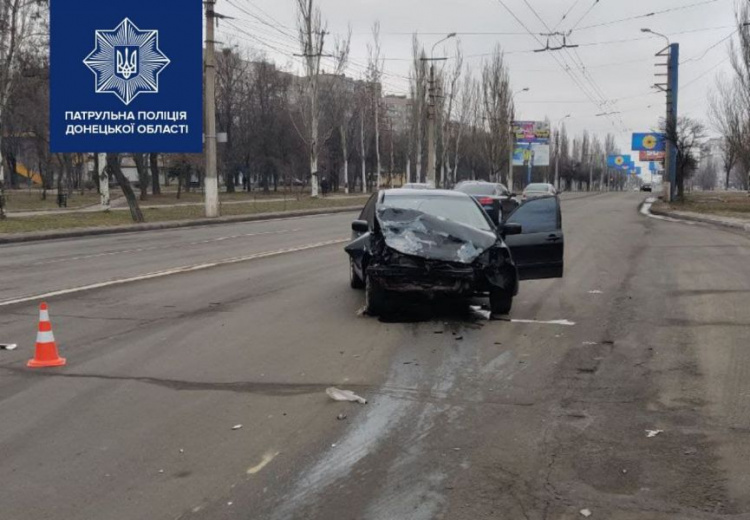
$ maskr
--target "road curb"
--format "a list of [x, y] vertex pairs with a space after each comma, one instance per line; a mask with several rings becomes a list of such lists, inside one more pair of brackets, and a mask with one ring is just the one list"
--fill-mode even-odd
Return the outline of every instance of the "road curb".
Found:
[[174, 229], [194, 227], [201, 227], [217, 225], [280, 219], [354, 212], [362, 210], [362, 205], [281, 212], [262, 213], [251, 215], [224, 217], [213, 219], [199, 219], [180, 221], [170, 221], [122, 226], [90, 228], [83, 228], [60, 231], [40, 232], [41, 233], [8, 234], [0, 235], [0, 245], [5, 244], [22, 243], [51, 240], [95, 236]]
[[679, 220], [702, 223], [724, 228], [743, 231], [746, 232], [750, 232], [750, 223], [735, 222], [724, 220], [720, 217], [712, 217], [695, 214], [689, 214], [685, 212], [678, 212], [652, 208], [651, 206], [650, 212], [655, 215], [672, 218], [672, 219]]

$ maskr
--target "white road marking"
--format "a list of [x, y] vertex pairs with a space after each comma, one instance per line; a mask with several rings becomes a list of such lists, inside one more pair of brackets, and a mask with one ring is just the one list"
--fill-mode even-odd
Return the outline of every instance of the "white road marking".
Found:
[[143, 252], [176, 247], [200, 245], [232, 239], [268, 235], [282, 234], [302, 231], [299, 229], [294, 229], [290, 230], [285, 230], [264, 232], [252, 233], [230, 236], [213, 238], [205, 240], [173, 245], [164, 246], [164, 245], [116, 251], [65, 258], [37, 262], [28, 265], [35, 266], [49, 265], [51, 264], [95, 258]]
[[279, 452], [274, 452], [272, 453], [266, 453], [263, 457], [260, 463], [248, 469], [247, 472], [248, 475], [253, 475], [258, 473], [264, 468], [271, 462], [273, 461], [275, 457], [279, 455]]
[[592, 290], [587, 292], [589, 293], [587, 294], [593, 294], [598, 295], [603, 294], [603, 291], [599, 290]]
[[532, 320], [516, 319], [512, 319], [511, 322], [516, 323], [539, 324], [559, 325], [564, 326], [574, 326], [576, 323], [568, 320], [552, 320], [546, 321]]
[[259, 259], [271, 257], [344, 243], [350, 239], [338, 239], [285, 249], [267, 252], [257, 253], [245, 256], [230, 258], [213, 262], [188, 266], [184, 266], [127, 278], [113, 280], [35, 295], [0, 301], [0, 307], [22, 303], [35, 302], [39, 300], [113, 286], [185, 273], [192, 272]]

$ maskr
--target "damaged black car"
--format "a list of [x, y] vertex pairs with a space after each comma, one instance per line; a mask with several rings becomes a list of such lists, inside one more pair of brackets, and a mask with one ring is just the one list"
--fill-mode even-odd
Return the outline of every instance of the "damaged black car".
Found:
[[562, 277], [564, 244], [560, 206], [557, 196], [533, 199], [519, 207], [504, 222], [494, 222], [474, 198], [456, 191], [395, 189], [382, 191], [371, 197], [359, 218], [352, 223], [353, 240], [345, 249], [350, 258], [350, 281], [352, 288], [366, 289], [366, 309], [369, 314], [379, 315], [387, 311], [389, 299], [399, 294], [415, 293], [432, 297], [443, 295], [458, 297], [488, 296], [492, 314], [508, 314], [519, 289], [519, 280]]

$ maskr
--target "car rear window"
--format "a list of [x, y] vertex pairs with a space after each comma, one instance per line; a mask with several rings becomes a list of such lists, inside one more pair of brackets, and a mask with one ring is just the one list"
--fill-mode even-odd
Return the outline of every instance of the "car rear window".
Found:
[[487, 231], [491, 231], [492, 227], [484, 215], [483, 210], [479, 208], [472, 199], [461, 197], [427, 197], [408, 195], [385, 195], [382, 205], [393, 208], [417, 210], [427, 214], [439, 217]]
[[527, 192], [545, 192], [549, 191], [549, 187], [547, 185], [539, 184], [530, 184], [526, 189]]
[[465, 185], [458, 185], [454, 190], [471, 195], [493, 195], [495, 192], [495, 185], [491, 184], [469, 184]]

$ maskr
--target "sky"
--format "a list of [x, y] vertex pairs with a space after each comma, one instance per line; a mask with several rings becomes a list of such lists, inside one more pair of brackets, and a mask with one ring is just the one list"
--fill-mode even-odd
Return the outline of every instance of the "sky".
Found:
[[[457, 41], [475, 77], [479, 75], [483, 59], [498, 45], [502, 46], [514, 90], [517, 119], [558, 121], [570, 114], [565, 121], [569, 133], [580, 135], [585, 129], [601, 138], [608, 132], [614, 133], [623, 153], [630, 153], [631, 133], [653, 131], [666, 110], [666, 94], [655, 92], [651, 85], [664, 78], [655, 78], [657, 53], [667, 45], [663, 38], [640, 32], [643, 27], [663, 34], [681, 47], [679, 113], [708, 122], [708, 103], [718, 76], [729, 77], [728, 44], [735, 30], [734, 13], [738, 0], [316, 0], [331, 33], [326, 50], [331, 51], [334, 38], [343, 36], [351, 25], [352, 33], [351, 65], [346, 75], [362, 77], [367, 61], [367, 43], [372, 41], [371, 28], [379, 20], [385, 66], [384, 88], [387, 93], [407, 94], [413, 32], [428, 51], [449, 33], [458, 32], [457, 38], [437, 45], [434, 56], [455, 57]], [[295, 38], [296, 0], [217, 0], [216, 12], [235, 19], [220, 21], [217, 39], [225, 46], [235, 45], [262, 53], [284, 68], [301, 73], [300, 59], [293, 56], [299, 49]], [[539, 33], [572, 30], [566, 42], [579, 48], [550, 52], [532, 52], [546, 46], [547, 38]], [[596, 116], [604, 112], [620, 112], [607, 116]]]

